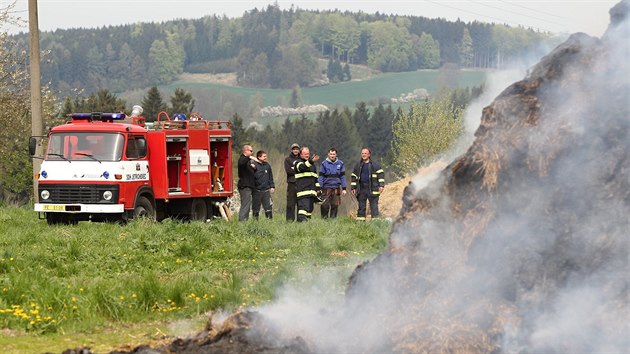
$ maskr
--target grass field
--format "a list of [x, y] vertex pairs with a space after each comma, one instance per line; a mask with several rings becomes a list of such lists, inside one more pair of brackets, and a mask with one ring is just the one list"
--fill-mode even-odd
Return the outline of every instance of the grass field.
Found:
[[343, 292], [348, 276], [358, 264], [373, 257], [386, 247], [390, 224], [385, 220], [359, 224], [347, 218], [330, 221], [315, 219], [307, 223], [287, 223], [280, 219], [243, 222], [180, 223], [167, 220], [161, 223], [138, 220], [125, 225], [81, 222], [78, 226], [49, 226], [28, 208], [0, 207], [0, 325], [3, 334], [0, 338], [2, 353], [60, 352], [65, 349], [88, 346], [100, 353], [124, 346], [145, 343], [153, 336], [183, 335], [182, 330], [192, 332], [202, 329], [203, 313], [219, 309], [232, 310], [241, 307], [254, 307], [272, 301], [279, 287], [299, 280], [301, 274], [312, 274], [319, 271], [333, 271], [338, 277], [327, 288], [338, 294]]
[[[310, 88], [302, 88], [302, 94], [305, 105], [324, 104], [330, 107], [345, 106], [354, 107], [356, 102], [367, 101], [381, 97], [397, 97], [404, 93], [410, 92], [415, 89], [424, 88], [432, 94], [436, 93], [438, 89], [437, 77], [438, 70], [419, 71], [381, 74], [366, 80], [346, 82]], [[173, 92], [175, 88], [194, 89], [204, 88], [210, 90], [217, 90], [248, 97], [260, 93], [264, 98], [265, 106], [276, 106], [280, 97], [289, 98], [292, 90], [244, 88], [210, 83], [193, 83], [178, 81], [170, 85], [162, 87], [166, 92]], [[459, 87], [477, 86], [484, 82], [486, 73], [482, 71], [460, 71]]]
[[[380, 98], [387, 98], [398, 97], [402, 94], [411, 92], [416, 89], [424, 88], [431, 94], [435, 94], [438, 89], [438, 70], [424, 70], [409, 72], [379, 74], [366, 80], [346, 82], [311, 88], [302, 88], [303, 102], [308, 105], [323, 104], [331, 108], [346, 106], [354, 108], [356, 103], [362, 101], [371, 101], [375, 102]], [[226, 100], [232, 100], [231, 108], [244, 115], [251, 98], [258, 94], [262, 95], [265, 106], [276, 106], [283, 102], [286, 107], [291, 95], [291, 90], [236, 87], [222, 84], [181, 81], [177, 81], [169, 85], [159, 87], [165, 96], [170, 96], [176, 88], [182, 88], [193, 93], [196, 100], [196, 108], [203, 116], [210, 117], [217, 114], [216, 111], [224, 109]], [[468, 87], [477, 86], [483, 83], [486, 77], [486, 71], [465, 70], [459, 72], [459, 87]], [[124, 92], [121, 97], [130, 102], [140, 103], [146, 91]]]

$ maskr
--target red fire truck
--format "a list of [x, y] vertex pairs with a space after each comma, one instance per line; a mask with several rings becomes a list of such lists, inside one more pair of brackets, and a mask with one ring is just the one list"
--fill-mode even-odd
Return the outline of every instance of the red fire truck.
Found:
[[[48, 135], [47, 148], [38, 177], [38, 201], [33, 208], [50, 224], [74, 224], [80, 221], [123, 221], [140, 216], [161, 220], [168, 217], [192, 220], [207, 220], [228, 213], [228, 198], [233, 195], [232, 144], [230, 125], [228, 121], [208, 121], [194, 114], [189, 117], [178, 115], [172, 121], [165, 112], [160, 113], [156, 122], [146, 123], [139, 106], [135, 106], [131, 118], [119, 113], [85, 113], [73, 114], [71, 121], [51, 129]], [[36, 144], [32, 138], [30, 147], [32, 154]]]

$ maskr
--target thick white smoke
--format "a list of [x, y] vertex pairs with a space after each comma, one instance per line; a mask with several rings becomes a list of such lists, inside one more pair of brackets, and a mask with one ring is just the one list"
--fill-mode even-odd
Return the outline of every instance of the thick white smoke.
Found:
[[[471, 173], [451, 164], [449, 173], [431, 176], [434, 180], [426, 186], [416, 183], [417, 202], [394, 227], [389, 251], [361, 269], [345, 298], [338, 294], [318, 291], [289, 291], [275, 303], [260, 310], [270, 324], [288, 338], [300, 336], [317, 352], [433, 351], [448, 348], [458, 351], [547, 352], [630, 352], [629, 310], [630, 268], [628, 263], [630, 236], [630, 75], [630, 25], [627, 18], [629, 0], [623, 0], [613, 11], [613, 24], [601, 41], [584, 35], [575, 35], [535, 66], [522, 85], [509, 86], [485, 113], [504, 122], [490, 122], [477, 133], [477, 140], [463, 145], [470, 153], [477, 152], [480, 162]], [[471, 133], [478, 126], [480, 107], [473, 107], [470, 128]], [[494, 132], [495, 127], [518, 119], [513, 130]], [[478, 182], [453, 178], [458, 173], [480, 178]], [[483, 199], [476, 199], [480, 184], [484, 190]], [[533, 109], [530, 117], [521, 109]]]

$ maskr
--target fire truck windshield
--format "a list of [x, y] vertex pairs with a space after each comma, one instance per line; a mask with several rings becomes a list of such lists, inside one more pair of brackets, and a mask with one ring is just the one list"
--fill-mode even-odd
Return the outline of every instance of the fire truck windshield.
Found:
[[125, 139], [122, 134], [114, 133], [92, 132], [61, 132], [51, 134], [49, 138], [46, 159], [52, 161], [56, 160], [79, 161], [121, 161]]

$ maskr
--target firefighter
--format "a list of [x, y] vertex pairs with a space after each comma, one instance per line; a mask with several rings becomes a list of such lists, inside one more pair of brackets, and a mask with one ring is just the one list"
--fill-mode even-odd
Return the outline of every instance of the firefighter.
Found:
[[354, 166], [351, 178], [351, 190], [353, 195], [356, 196], [358, 203], [357, 220], [366, 221], [366, 203], [369, 199], [371, 219], [378, 218], [379, 214], [378, 205], [380, 194], [383, 192], [385, 183], [384, 176], [384, 172], [380, 164], [376, 161], [371, 159], [371, 151], [367, 148], [361, 149], [361, 160]]
[[300, 147], [297, 143], [293, 143], [290, 148], [291, 148], [290, 154], [285, 158], [284, 162], [284, 166], [287, 177], [287, 184], [286, 207], [286, 221], [295, 221], [295, 212], [297, 204], [296, 186], [295, 171], [295, 161], [299, 160], [300, 151]]
[[310, 151], [308, 147], [305, 146], [300, 149], [299, 159], [294, 162], [296, 185], [298, 211], [297, 220], [299, 222], [308, 221], [311, 217], [315, 199], [317, 199], [317, 192], [319, 189], [318, 177], [316, 167], [314, 163], [319, 160], [319, 156], [317, 155], [310, 156]]
[[340, 196], [346, 196], [346, 183], [345, 168], [343, 162], [337, 158], [337, 150], [332, 146], [328, 151], [326, 159], [321, 164], [319, 172], [319, 182], [324, 200], [321, 206], [321, 214], [323, 218], [336, 218], [337, 216], [338, 207], [341, 202]]

